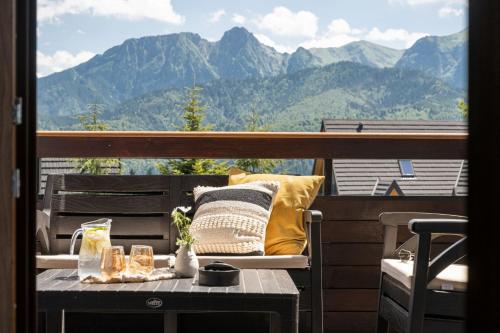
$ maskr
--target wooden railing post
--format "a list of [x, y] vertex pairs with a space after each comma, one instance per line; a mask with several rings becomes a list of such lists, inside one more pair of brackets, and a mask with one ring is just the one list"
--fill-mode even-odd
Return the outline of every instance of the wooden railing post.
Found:
[[330, 195], [332, 194], [333, 184], [333, 160], [331, 159], [325, 159], [324, 162], [324, 174], [325, 178], [324, 183], [324, 195]]

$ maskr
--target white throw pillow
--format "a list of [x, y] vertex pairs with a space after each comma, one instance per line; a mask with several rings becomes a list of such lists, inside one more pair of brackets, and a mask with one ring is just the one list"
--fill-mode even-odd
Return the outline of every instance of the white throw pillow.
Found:
[[271, 214], [274, 199], [279, 187], [279, 182], [271, 181], [260, 181], [243, 184], [221, 187], [209, 187], [199, 186], [194, 189], [195, 209], [195, 214], [189, 231], [195, 239], [194, 248], [195, 253], [199, 254], [254, 255], [264, 255], [264, 244], [266, 228]]

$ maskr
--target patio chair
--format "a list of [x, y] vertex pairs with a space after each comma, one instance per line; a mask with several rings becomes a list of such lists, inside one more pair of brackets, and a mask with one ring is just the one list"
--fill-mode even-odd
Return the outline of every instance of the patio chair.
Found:
[[[381, 263], [381, 277], [379, 299], [377, 333], [387, 332], [389, 328], [393, 331], [408, 333], [435, 332], [465, 332], [465, 307], [467, 283], [467, 265], [456, 264], [466, 256], [466, 238], [467, 218], [460, 216], [425, 213], [382, 213], [379, 218], [384, 227], [384, 242], [383, 257]], [[460, 240], [454, 242], [443, 251], [430, 259], [432, 240], [444, 235], [453, 235], [458, 236]], [[398, 247], [398, 226], [406, 226], [415, 235]]]

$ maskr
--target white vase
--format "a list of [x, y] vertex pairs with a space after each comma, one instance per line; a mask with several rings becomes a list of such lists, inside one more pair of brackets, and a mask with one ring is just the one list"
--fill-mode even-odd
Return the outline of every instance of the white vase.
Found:
[[190, 277], [194, 277], [197, 272], [199, 267], [199, 263], [195, 253], [192, 249], [191, 245], [181, 245], [176, 253], [175, 265], [174, 266], [176, 274], [180, 277], [184, 277], [188, 278]]

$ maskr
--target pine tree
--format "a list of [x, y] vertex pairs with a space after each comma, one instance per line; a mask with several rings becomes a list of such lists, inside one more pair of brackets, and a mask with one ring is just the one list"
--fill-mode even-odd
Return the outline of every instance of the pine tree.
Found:
[[[282, 164], [282, 160], [258, 159], [237, 159], [235, 164], [238, 168], [252, 173], [272, 173], [276, 168]], [[268, 125], [262, 125], [260, 118], [257, 112], [252, 107], [252, 111], [248, 117], [246, 126], [245, 130], [249, 132], [267, 132], [271, 130], [271, 127]]]
[[464, 100], [460, 100], [458, 104], [458, 107], [461, 112], [464, 119], [467, 119], [469, 114], [469, 109], [468, 105]]
[[[107, 173], [111, 167], [117, 166], [121, 167], [121, 161], [118, 159], [99, 159], [81, 158], [76, 160], [78, 171], [81, 173], [96, 175], [102, 175]], [[105, 131], [109, 129], [108, 124], [99, 120], [99, 116], [103, 111], [103, 106], [96, 103], [87, 105], [88, 113], [83, 114], [78, 117], [80, 124], [85, 131]]]
[[203, 88], [195, 86], [188, 89], [187, 92], [187, 101], [184, 107], [184, 112], [182, 117], [184, 120], [184, 125], [178, 127], [179, 130], [186, 131], [209, 131], [213, 129], [213, 125], [210, 124], [206, 125], [201, 125], [205, 117], [205, 112], [208, 108], [206, 104], [202, 104], [200, 100], [200, 95]]
[[[161, 174], [227, 174], [227, 167], [225, 163], [216, 161], [211, 159], [178, 159], [176, 160], [170, 160], [165, 164], [158, 163], [156, 166], [158, 170]], [[183, 125], [178, 127], [179, 130], [184, 131], [209, 131], [213, 129], [213, 125], [209, 124], [203, 125], [203, 123], [207, 106], [200, 101], [201, 87], [194, 86], [187, 89], [187, 99], [183, 109], [183, 113], [182, 117], [184, 121]]]

